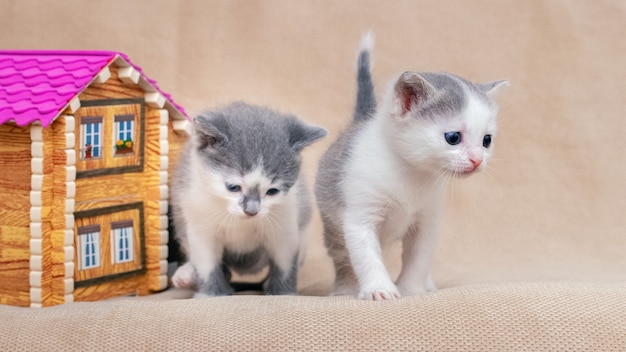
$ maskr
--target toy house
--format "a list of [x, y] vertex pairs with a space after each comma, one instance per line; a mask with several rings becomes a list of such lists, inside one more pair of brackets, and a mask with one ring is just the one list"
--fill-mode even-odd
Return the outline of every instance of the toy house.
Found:
[[120, 295], [145, 294], [167, 287], [168, 219], [168, 179], [179, 149], [186, 138], [185, 125], [188, 121], [185, 111], [179, 106], [121, 52], [36, 51], [0, 51], [0, 303], [19, 306], [43, 307], [76, 301], [92, 301]]

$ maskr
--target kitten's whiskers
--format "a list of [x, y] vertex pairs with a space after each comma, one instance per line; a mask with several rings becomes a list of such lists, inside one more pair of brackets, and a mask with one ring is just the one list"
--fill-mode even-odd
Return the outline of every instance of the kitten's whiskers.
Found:
[[[282, 234], [284, 231], [284, 229], [279, 218], [283, 217], [285, 214], [281, 211], [277, 209], [274, 209], [266, 218], [268, 222], [271, 226], [273, 228], [278, 228]], [[273, 234], [268, 234], [268, 237], [272, 235]]]

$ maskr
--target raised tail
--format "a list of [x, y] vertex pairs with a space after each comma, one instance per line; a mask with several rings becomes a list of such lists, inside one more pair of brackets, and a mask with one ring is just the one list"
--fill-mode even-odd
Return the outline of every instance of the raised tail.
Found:
[[373, 36], [371, 32], [367, 32], [362, 38], [358, 60], [357, 75], [357, 87], [356, 104], [353, 119], [355, 121], [362, 121], [370, 119], [373, 116], [376, 109], [376, 99], [371, 74], [371, 69], [370, 56], [373, 44]]

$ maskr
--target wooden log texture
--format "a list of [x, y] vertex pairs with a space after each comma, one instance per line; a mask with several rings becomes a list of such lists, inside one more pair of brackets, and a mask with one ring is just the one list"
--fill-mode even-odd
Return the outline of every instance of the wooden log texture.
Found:
[[168, 184], [171, 185], [171, 179], [174, 172], [178, 164], [179, 156], [180, 152], [189, 138], [188, 134], [182, 131], [175, 131], [173, 128], [173, 121], [171, 118], [168, 122], [168, 139], [169, 143], [168, 164]]
[[136, 277], [101, 283], [100, 284], [84, 287], [77, 287], [74, 291], [74, 301], [96, 301], [109, 298], [127, 295], [134, 295], [138, 294], [143, 295], [150, 293], [144, 286], [143, 283], [146, 279], [144, 277], [136, 276]]
[[29, 226], [30, 222], [31, 150], [30, 129], [9, 124], [0, 125], [0, 268], [0, 304], [7, 304], [19, 306], [30, 306], [29, 264], [30, 256], [30, 233]]
[[126, 84], [120, 81], [118, 74], [119, 69], [114, 65], [110, 65], [109, 67], [111, 74], [110, 78], [104, 84], [93, 84], [86, 89], [80, 96], [80, 100], [90, 100], [109, 99], [113, 98], [117, 99], [122, 98], [135, 98], [139, 97], [143, 98], [145, 93], [138, 85], [132, 84]]
[[[74, 224], [67, 224], [73, 219], [68, 219], [66, 212], [66, 203], [68, 199], [67, 174], [67, 167], [75, 163], [75, 155], [72, 151], [74, 146], [68, 139], [66, 132], [68, 128], [66, 119], [59, 116], [47, 130], [51, 132], [44, 134], [44, 145], [51, 145], [50, 153], [53, 161], [53, 169], [51, 174], [52, 182], [52, 187], [44, 192], [51, 205], [49, 220], [51, 229], [47, 235], [50, 247], [49, 251], [43, 254], [50, 257], [50, 266], [45, 268], [46, 274], [50, 276], [49, 294], [42, 303], [43, 306], [50, 306], [64, 303], [66, 291], [65, 284], [66, 263], [65, 252], [65, 230]], [[73, 131], [73, 125], [69, 129]]]
[[55, 121], [51, 127], [42, 129], [43, 155], [43, 186], [41, 192], [41, 201], [42, 205], [41, 210], [42, 237], [41, 242], [41, 279], [39, 288], [41, 289], [41, 305], [45, 307], [63, 303], [64, 299], [55, 294], [53, 289], [54, 283], [53, 267], [59, 264], [54, 262], [54, 258], [58, 258], [57, 250], [54, 245], [55, 239], [53, 235], [55, 228], [55, 213], [58, 212], [53, 205], [57, 185], [55, 182], [55, 164], [61, 163], [66, 164], [66, 157], [61, 158], [56, 154], [54, 143], [55, 138], [55, 129], [53, 126], [59, 122]]
[[144, 178], [143, 183], [146, 191], [144, 195], [145, 216], [146, 250], [146, 285], [149, 290], [153, 291], [157, 291], [161, 289], [159, 282], [160, 270], [160, 255], [158, 251], [160, 244], [160, 233], [161, 229], [160, 214], [160, 201], [163, 196], [160, 191], [161, 181], [160, 168], [161, 170], [161, 156], [163, 145], [161, 145], [161, 129], [160, 120], [161, 114], [158, 109], [153, 109], [148, 107], [146, 115], [146, 140]]

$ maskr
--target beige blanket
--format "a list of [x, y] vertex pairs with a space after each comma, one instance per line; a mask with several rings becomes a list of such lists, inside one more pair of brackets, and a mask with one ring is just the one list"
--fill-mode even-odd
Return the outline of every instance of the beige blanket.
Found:
[[191, 351], [200, 350], [223, 351], [292, 351], [313, 350], [336, 351], [373, 351], [377, 350], [420, 351], [626, 351], [626, 285], [600, 285], [537, 283], [520, 284], [476, 285], [443, 290], [436, 293], [389, 302], [368, 302], [349, 298], [239, 296], [194, 300], [118, 300], [95, 303], [79, 303], [42, 309], [0, 307], [0, 345], [3, 351]]

